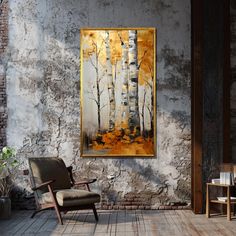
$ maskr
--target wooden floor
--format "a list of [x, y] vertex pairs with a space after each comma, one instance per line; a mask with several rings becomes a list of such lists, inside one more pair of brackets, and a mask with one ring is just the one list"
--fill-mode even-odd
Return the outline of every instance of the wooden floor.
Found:
[[229, 222], [222, 216], [215, 216], [209, 219], [206, 218], [205, 215], [195, 215], [189, 210], [153, 210], [147, 211], [143, 210], [133, 211], [98, 211], [99, 215], [99, 221], [97, 224], [91, 211], [69, 212], [65, 215], [63, 215], [64, 225], [58, 225], [55, 213], [53, 210], [37, 214], [34, 219], [30, 219], [31, 211], [18, 211], [13, 213], [11, 220], [0, 221], [0, 235], [40, 235], [44, 236], [49, 235], [91, 235], [104, 236], [108, 235], [115, 236], [130, 236], [134, 235], [147, 236], [155, 235], [172, 236], [189, 236], [193, 235], [204, 236], [204, 235], [215, 236], [224, 235], [222, 236], [232, 235], [236, 235], [236, 219]]

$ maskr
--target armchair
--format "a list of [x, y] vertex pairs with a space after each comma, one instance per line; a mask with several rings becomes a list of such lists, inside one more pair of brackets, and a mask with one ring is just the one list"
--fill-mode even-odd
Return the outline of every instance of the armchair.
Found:
[[[75, 182], [73, 178], [72, 171], [72, 167], [66, 167], [64, 162], [61, 158], [51, 157], [40, 157], [38, 158], [29, 158], [29, 169], [30, 179], [36, 202], [36, 209], [30, 218], [33, 218], [38, 212], [49, 209], [54, 208], [56, 212], [59, 223], [63, 225], [63, 221], [61, 216], [61, 212], [66, 212], [71, 210], [88, 209], [92, 209], [95, 217], [96, 221], [98, 221], [98, 216], [96, 211], [95, 204], [96, 203], [100, 202], [100, 195], [96, 193], [90, 191], [89, 184], [94, 183], [97, 179], [86, 179], [79, 182]], [[87, 190], [72, 189], [73, 186], [79, 186], [81, 185], [85, 185]]]

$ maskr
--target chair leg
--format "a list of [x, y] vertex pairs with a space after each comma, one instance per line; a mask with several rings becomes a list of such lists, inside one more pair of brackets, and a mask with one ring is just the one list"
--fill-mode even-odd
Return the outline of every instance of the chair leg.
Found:
[[63, 223], [62, 219], [61, 214], [57, 206], [54, 206], [58, 219], [59, 222], [62, 226], [63, 224]]
[[40, 210], [35, 210], [31, 216], [30, 218], [33, 218], [39, 211]]
[[[54, 208], [56, 212], [58, 219], [59, 222], [62, 226], [63, 224], [63, 223], [62, 219], [61, 214], [57, 206], [54, 206]], [[38, 213], [42, 211], [47, 210], [48, 209], [39, 209], [41, 210], [35, 210], [31, 216], [32, 219], [37, 213]], [[51, 208], [47, 208], [49, 209]], [[53, 207], [52, 208], [53, 210]]]
[[63, 223], [61, 215], [58, 204], [56, 199], [55, 194], [53, 191], [52, 187], [49, 185], [48, 184], [48, 189], [51, 195], [52, 200], [53, 202], [54, 208], [56, 212], [58, 219], [59, 222], [62, 226], [63, 224]]
[[98, 217], [97, 212], [94, 204], [92, 208], [93, 210], [93, 211], [96, 221], [98, 221]]
[[36, 209], [31, 216], [32, 219], [37, 213], [38, 213], [42, 211], [48, 210], [52, 208], [43, 208], [41, 209]]

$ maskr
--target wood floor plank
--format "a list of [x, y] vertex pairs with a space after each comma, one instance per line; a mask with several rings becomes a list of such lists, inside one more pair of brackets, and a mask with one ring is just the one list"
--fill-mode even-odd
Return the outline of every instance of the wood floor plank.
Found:
[[180, 232], [179, 228], [174, 219], [173, 215], [175, 215], [175, 211], [174, 211], [170, 213], [170, 211], [169, 210], [165, 210], [164, 213], [165, 218], [166, 216], [166, 222], [167, 224], [170, 229], [171, 235], [181, 236], [185, 236], [186, 235], [185, 232]]
[[137, 232], [138, 230], [136, 219], [136, 216], [135, 211], [129, 210], [126, 211], [125, 220], [126, 221], [125, 228], [126, 232]]
[[184, 229], [181, 223], [181, 220], [180, 220], [178, 215], [175, 209], [174, 212], [170, 211], [169, 212], [170, 217], [174, 220], [173, 221], [177, 228], [180, 235], [181, 234], [183, 236], [188, 236], [189, 234], [188, 232], [184, 231]]
[[70, 234], [73, 228], [79, 213], [78, 211], [74, 211], [72, 212], [71, 212], [69, 221], [68, 222], [65, 226], [63, 231], [62, 234]]
[[181, 236], [188, 236], [189, 234], [185, 231], [184, 231], [181, 223], [180, 222], [179, 217], [174, 210], [168, 210], [164, 212], [165, 215], [168, 220], [168, 224], [170, 224], [173, 229], [174, 233], [174, 235]]
[[99, 220], [97, 224], [96, 230], [96, 234], [100, 234], [101, 233], [105, 234], [109, 234], [110, 220], [111, 214], [113, 214], [109, 211], [103, 212], [105, 211], [100, 211], [98, 212]]
[[126, 230], [126, 211], [118, 211], [117, 213], [116, 228], [116, 232], [125, 232]]
[[138, 230], [139, 234], [143, 234], [142, 235], [146, 233], [146, 229], [145, 225], [143, 221], [143, 217], [142, 212], [141, 210], [136, 210], [135, 213], [137, 225]]
[[111, 234], [116, 234], [116, 226], [117, 228], [116, 222], [117, 224], [118, 211], [114, 211], [113, 214], [110, 215], [109, 224], [108, 233]]
[[[47, 212], [42, 212], [35, 216], [35, 220], [24, 232], [25, 236], [27, 234], [34, 234], [38, 232], [43, 226], [47, 221], [49, 216], [49, 213]], [[24, 227], [23, 225], [22, 229]]]
[[42, 224], [42, 227], [38, 230], [37, 234], [41, 235], [44, 234], [46, 235], [50, 234], [55, 231], [56, 228], [58, 224], [58, 220], [55, 214], [55, 211], [53, 210], [49, 211], [44, 213], [47, 214], [47, 220], [43, 226]]
[[[37, 221], [37, 220], [36, 218], [32, 219], [31, 218], [27, 219], [25, 223], [20, 229], [20, 230], [17, 231], [17, 233], [15, 233], [15, 235], [21, 235], [25, 233], [25, 231], [29, 229], [33, 223]], [[14, 234], [11, 234], [9, 230], [8, 233], [10, 235], [14, 235]]]
[[183, 229], [183, 233], [184, 232], [190, 235], [195, 236], [202, 236], [202, 232], [198, 230], [196, 225], [191, 222], [193, 221], [189, 221], [191, 220], [185, 216], [182, 211], [178, 210], [180, 211], [176, 211], [176, 212], [179, 217], [179, 219]]
[[23, 211], [13, 212], [12, 219], [5, 221], [0, 221], [0, 235], [7, 236], [30, 235], [47, 236], [58, 235], [97, 236], [232, 236], [236, 235], [236, 220], [228, 221], [226, 217], [220, 216], [212, 217], [208, 219], [203, 215], [195, 215], [189, 210], [135, 210], [129, 210], [125, 211], [117, 210], [104, 211], [98, 210], [99, 220], [100, 221], [96, 222], [92, 211], [88, 210], [76, 211], [63, 214], [63, 219], [64, 225], [59, 224], [56, 216], [55, 211], [50, 211], [39, 213], [33, 219], [29, 218], [33, 211]]
[[207, 236], [211, 234], [215, 236], [221, 236], [220, 230], [218, 227], [218, 225], [212, 224], [214, 223], [210, 220], [203, 217], [201, 216], [203, 215], [193, 215], [193, 213], [189, 211], [182, 211], [182, 213], [185, 217], [185, 218], [189, 219], [189, 221], [199, 230], [197, 231], [201, 231], [203, 236], [205, 235]]
[[[166, 217], [165, 216], [165, 211], [163, 210], [155, 212], [156, 211], [150, 211], [149, 216], [149, 217], [151, 221], [149, 224], [150, 224], [150, 232], [155, 235], [155, 233], [158, 235], [173, 235], [174, 233], [173, 227], [170, 226], [168, 222]], [[146, 220], [145, 221], [146, 223]]]
[[24, 214], [26, 214], [25, 211], [19, 211], [17, 212], [13, 212], [10, 219], [8, 220], [0, 220], [0, 224], [1, 234], [4, 235], [10, 234], [9, 230], [10, 231], [12, 231], [16, 226], [17, 228], [18, 224], [25, 223], [25, 218], [29, 216]]
[[[92, 212], [87, 211], [80, 214], [78, 219], [75, 224], [71, 232], [72, 234], [75, 233], [79, 235], [87, 234], [88, 235], [92, 235], [93, 231], [94, 233], [96, 228], [97, 223], [94, 219], [94, 216]], [[93, 223], [92, 221], [93, 218]]]
[[232, 223], [233, 221], [232, 222], [226, 221], [226, 216], [215, 216], [217, 217], [213, 217], [208, 220], [211, 221], [212, 221], [214, 225], [217, 225], [218, 230], [221, 234], [225, 236], [225, 235], [228, 236], [234, 235], [236, 231], [236, 222]]

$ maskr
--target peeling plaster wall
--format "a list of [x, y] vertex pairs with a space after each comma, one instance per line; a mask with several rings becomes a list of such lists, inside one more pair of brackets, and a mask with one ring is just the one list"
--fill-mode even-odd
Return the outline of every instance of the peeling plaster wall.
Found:
[[[175, 202], [190, 202], [190, 185], [191, 133], [190, 126], [191, 122], [190, 77], [190, 0], [123, 0], [117, 1], [109, 0], [26, 0], [22, 1], [14, 0], [9, 0], [9, 43], [7, 73], [8, 115], [7, 140], [9, 145], [17, 147], [19, 157], [26, 165], [28, 157], [36, 156], [57, 156], [63, 158], [67, 165], [73, 165], [77, 177], [98, 177], [98, 181], [92, 189], [102, 194], [102, 205], [103, 209], [115, 207], [133, 209], [138, 207], [146, 209], [155, 208]], [[157, 157], [152, 159], [122, 158], [92, 158], [83, 159], [79, 157], [80, 143], [80, 27], [157, 27]], [[29, 188], [27, 178], [19, 177], [18, 184], [23, 196], [28, 194]]]

